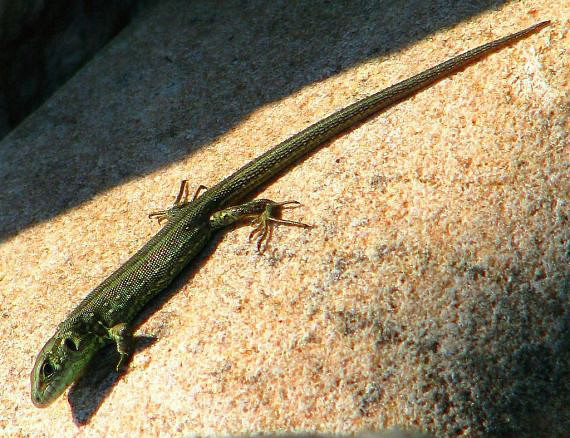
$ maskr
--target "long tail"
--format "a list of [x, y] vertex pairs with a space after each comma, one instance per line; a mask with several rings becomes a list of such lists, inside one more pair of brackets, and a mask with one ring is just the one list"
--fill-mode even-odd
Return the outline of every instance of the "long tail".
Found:
[[272, 148], [256, 159], [247, 164], [206, 192], [204, 198], [220, 207], [231, 205], [287, 167], [320, 145], [338, 134], [372, 115], [405, 99], [411, 95], [488, 54], [528, 35], [548, 25], [551, 21], [544, 21], [520, 31], [477, 47], [450, 59], [348, 106], [312, 125]]

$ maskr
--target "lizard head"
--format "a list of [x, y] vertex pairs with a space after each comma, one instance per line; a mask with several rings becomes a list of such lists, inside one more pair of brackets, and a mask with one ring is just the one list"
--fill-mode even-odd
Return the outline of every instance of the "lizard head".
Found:
[[31, 373], [31, 399], [36, 407], [45, 407], [52, 403], [68, 386], [80, 376], [97, 350], [101, 347], [104, 341], [99, 335], [92, 333], [79, 334], [70, 328], [60, 328], [51, 339], [47, 342], [38, 355]]

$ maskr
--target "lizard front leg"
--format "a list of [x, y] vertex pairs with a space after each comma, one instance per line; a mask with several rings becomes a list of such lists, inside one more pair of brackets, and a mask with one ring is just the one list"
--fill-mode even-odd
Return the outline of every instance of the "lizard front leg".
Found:
[[133, 340], [132, 335], [126, 323], [119, 323], [110, 328], [106, 329], [109, 337], [116, 345], [116, 348], [120, 356], [116, 369], [118, 372], [126, 366], [132, 351]]

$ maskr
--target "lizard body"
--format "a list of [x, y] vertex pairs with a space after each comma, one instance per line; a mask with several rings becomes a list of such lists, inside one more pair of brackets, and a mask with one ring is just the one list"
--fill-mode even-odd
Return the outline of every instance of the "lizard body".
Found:
[[470, 50], [350, 105], [336, 112], [270, 149], [191, 201], [182, 200], [183, 186], [174, 206], [168, 210], [153, 214], [168, 219], [167, 224], [124, 264], [109, 276], [78, 305], [57, 328], [55, 333], [38, 354], [31, 375], [31, 395], [33, 403], [39, 407], [47, 406], [81, 375], [88, 363], [106, 343], [115, 342], [120, 355], [119, 368], [126, 363], [130, 353], [131, 323], [144, 306], [170, 283], [210, 240], [214, 232], [246, 217], [255, 217], [259, 226], [253, 231], [260, 234], [258, 246], [267, 235], [267, 221], [274, 221], [297, 225], [304, 224], [274, 219], [271, 214], [273, 210], [287, 204], [261, 199], [239, 204], [246, 196], [302, 157], [340, 133], [378, 112], [404, 99], [485, 55], [514, 41], [526, 36], [547, 25], [547, 21]]

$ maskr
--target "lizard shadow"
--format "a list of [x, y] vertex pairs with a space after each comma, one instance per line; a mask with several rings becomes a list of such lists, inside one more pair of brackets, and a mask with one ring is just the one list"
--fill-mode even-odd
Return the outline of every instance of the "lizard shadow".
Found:
[[[128, 368], [124, 371], [116, 371], [116, 365], [119, 360], [119, 355], [114, 346], [110, 344], [106, 346], [88, 366], [85, 373], [71, 388], [68, 395], [68, 400], [72, 409], [73, 420], [76, 425], [81, 426], [88, 424], [90, 420], [94, 415], [115, 386], [120, 380], [122, 376], [128, 373]], [[133, 354], [140, 352], [154, 344], [158, 340], [155, 337], [143, 335], [134, 337], [134, 344]]]
[[[129, 372], [131, 359], [138, 353], [150, 347], [160, 340], [158, 336], [148, 335], [134, 336], [134, 344], [133, 353], [125, 370], [118, 373], [115, 368], [120, 356], [113, 344], [106, 346], [102, 350], [88, 366], [84, 374], [70, 389], [68, 395], [68, 401], [71, 407], [73, 420], [76, 425], [83, 426], [89, 423], [120, 380]], [[133, 332], [141, 327], [153, 314], [161, 309], [173, 296], [179, 292], [182, 286], [191, 282], [194, 276], [208, 260], [225, 235], [238, 227], [247, 226], [247, 222], [239, 222], [214, 233], [210, 241], [201, 252], [164, 291], [152, 299], [144, 308], [133, 322]], [[271, 238], [274, 223], [269, 227], [267, 239]], [[275, 214], [276, 219], [281, 217], [282, 210], [278, 210]]]
[[[105, 347], [101, 351], [88, 366], [83, 376], [71, 386], [68, 395], [68, 401], [70, 405], [74, 423], [80, 427], [88, 424], [121, 379], [129, 373], [132, 359], [136, 354], [150, 347], [160, 340], [159, 336], [147, 335], [134, 336], [134, 344], [133, 353], [125, 370], [118, 373], [115, 368], [119, 358], [115, 346], [111, 344]], [[240, 225], [235, 225], [215, 233], [210, 241], [197, 257], [181, 272], [168, 287], [149, 302], [133, 322], [133, 329], [134, 333], [141, 326], [172, 297], [179, 292], [182, 286], [192, 281], [193, 277], [208, 260], [225, 234]]]

